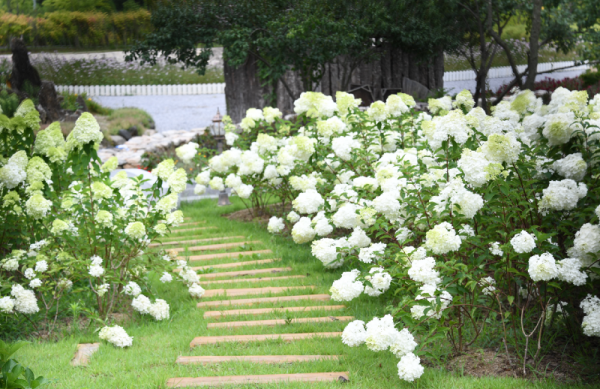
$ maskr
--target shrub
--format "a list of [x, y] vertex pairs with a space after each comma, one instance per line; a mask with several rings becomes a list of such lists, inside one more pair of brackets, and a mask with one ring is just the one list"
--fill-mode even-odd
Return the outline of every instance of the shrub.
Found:
[[[181, 211], [171, 212], [177, 206], [177, 194], [184, 190], [187, 178], [184, 169], [175, 170], [172, 161], [167, 161], [156, 167], [156, 182], [150, 183], [142, 176], [131, 178], [123, 171], [111, 176], [110, 172], [117, 167], [116, 157], [101, 165], [96, 151], [103, 136], [94, 116], [83, 112], [65, 141], [58, 121], [39, 132], [39, 114], [30, 100], [23, 100], [12, 118], [0, 114], [2, 129], [0, 133], [0, 208], [0, 294], [0, 314], [3, 320], [16, 319], [21, 315], [35, 317], [41, 310], [44, 320], [30, 320], [52, 333], [66, 300], [77, 299], [85, 305], [87, 314], [104, 320], [127, 299], [133, 299], [131, 307], [143, 314], [150, 314], [157, 320], [168, 318], [169, 304], [157, 298], [153, 304], [146, 295], [154, 295], [147, 282], [147, 274], [151, 271], [160, 273], [171, 270], [174, 266], [170, 256], [148, 250], [149, 242], [162, 236], [184, 219]], [[194, 285], [198, 279], [183, 271], [185, 284]], [[177, 266], [183, 267], [186, 261], [178, 261]]]
[[557, 88], [547, 106], [530, 91], [523, 91], [496, 106], [491, 117], [477, 107], [469, 91], [460, 92], [454, 101], [449, 97], [429, 100], [429, 114], [415, 112], [413, 98], [405, 94], [392, 95], [384, 102], [375, 102], [364, 112], [359, 109], [360, 100], [340, 91], [335, 98], [307, 91], [295, 102], [296, 124], [285, 121], [270, 108], [249, 110], [241, 125], [247, 134], [258, 133], [253, 142], [232, 138], [234, 147], [209, 161], [209, 167], [195, 178], [200, 191], [207, 185], [217, 189], [227, 186], [258, 204], [265, 192], [293, 205], [293, 212], [270, 220], [269, 231], [280, 232], [286, 223], [296, 244], [312, 242], [312, 253], [326, 268], [349, 267], [330, 289], [334, 301], [349, 301], [361, 295], [384, 296], [389, 302], [389, 315], [368, 322], [356, 321], [348, 325], [341, 340], [352, 348], [363, 344], [372, 351], [389, 350], [398, 357], [399, 378], [412, 382], [424, 372], [419, 357], [433, 355], [431, 345], [445, 340], [455, 355], [463, 352], [481, 337], [502, 350], [524, 375], [558, 339], [572, 337], [575, 344], [586, 344], [585, 337], [600, 337], [600, 301], [597, 297], [600, 271], [600, 192], [599, 185], [600, 96], [588, 102], [588, 93]]

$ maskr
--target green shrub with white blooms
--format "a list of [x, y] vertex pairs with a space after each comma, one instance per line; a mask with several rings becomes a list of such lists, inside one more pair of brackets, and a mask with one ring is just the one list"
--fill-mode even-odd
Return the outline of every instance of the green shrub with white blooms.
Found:
[[304, 92], [294, 104], [298, 118], [292, 123], [272, 114], [273, 109], [249, 110], [239, 137], [233, 137], [233, 147], [210, 160], [209, 167], [196, 178], [199, 189], [232, 187], [242, 198], [251, 198], [253, 207], [262, 207], [266, 193], [293, 207], [292, 213], [272, 216], [267, 229], [274, 234], [289, 230], [296, 244], [311, 244], [313, 256], [327, 268], [345, 267], [343, 275], [330, 287], [333, 301], [350, 301], [362, 295], [390, 300], [388, 315], [366, 322], [350, 322], [341, 338], [349, 347], [365, 346], [374, 352], [390, 351], [398, 357], [399, 378], [411, 382], [423, 374], [420, 358], [429, 355], [429, 344], [444, 340], [455, 354], [462, 352], [484, 334], [524, 372], [540, 358], [544, 346], [566, 333], [579, 338], [600, 336], [599, 261], [600, 255], [600, 95], [589, 101], [587, 93], [558, 88], [547, 106], [529, 90], [521, 91], [493, 107], [491, 116], [476, 106], [469, 91], [462, 91], [454, 100], [449, 97], [429, 100], [429, 113], [416, 111], [414, 98], [400, 92], [363, 110], [355, 97], [339, 91], [334, 98], [315, 92]]

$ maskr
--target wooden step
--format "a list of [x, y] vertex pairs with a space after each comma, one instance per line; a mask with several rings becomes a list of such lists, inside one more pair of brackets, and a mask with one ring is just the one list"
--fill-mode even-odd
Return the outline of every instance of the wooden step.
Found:
[[148, 246], [151, 247], [155, 247], [178, 244], [179, 245], [193, 244], [205, 242], [219, 241], [223, 240], [236, 239], [243, 239], [246, 237], [244, 236], [230, 236], [228, 237], [208, 238], [204, 239], [200, 239], [185, 241], [177, 241], [158, 243], [153, 243]]
[[[243, 246], [249, 244], [256, 244], [263, 243], [260, 241], [248, 241], [244, 242], [240, 242], [226, 243], [209, 245], [189, 247], [187, 249], [189, 251], [206, 251], [215, 250], [228, 249], [236, 247]], [[174, 248], [170, 251], [183, 252], [187, 248]]]
[[167, 387], [178, 388], [208, 386], [220, 386], [236, 384], [258, 384], [275, 383], [298, 382], [323, 382], [328, 381], [332, 382], [336, 381], [345, 382], [349, 380], [349, 372], [332, 372], [330, 373], [306, 373], [284, 374], [260, 375], [228, 376], [204, 377], [192, 377], [170, 378], [167, 382]]
[[238, 305], [248, 305], [264, 303], [268, 303], [290, 301], [310, 300], [317, 301], [330, 301], [330, 295], [326, 294], [315, 294], [313, 295], [287, 296], [274, 297], [258, 298], [246, 299], [224, 300], [201, 302], [197, 303], [197, 307], [212, 307]]
[[176, 363], [185, 365], [190, 364], [202, 364], [204, 365], [216, 363], [235, 362], [247, 362], [263, 364], [273, 364], [297, 362], [301, 362], [321, 360], [338, 360], [338, 355], [250, 355], [248, 356], [181, 356], [177, 358]]
[[242, 309], [218, 311], [206, 311], [204, 314], [204, 319], [213, 318], [217, 319], [226, 316], [249, 315], [258, 315], [274, 313], [296, 312], [315, 311], [322, 310], [326, 311], [333, 310], [340, 310], [347, 307], [343, 305], [328, 305], [324, 306], [291, 307], [273, 308]]
[[95, 352], [99, 350], [100, 343], [85, 343], [83, 344], [78, 344], [76, 353], [71, 361], [71, 366], [87, 366], [89, 363], [91, 357]]
[[217, 227], [215, 226], [210, 226], [206, 227], [203, 227], [187, 229], [177, 230], [172, 231], [171, 234], [184, 232], [199, 231], [211, 229], [217, 229]]
[[325, 338], [340, 337], [343, 332], [316, 332], [312, 333], [303, 333], [281, 334], [271, 334], [249, 335], [239, 335], [217, 336], [203, 336], [194, 338], [190, 344], [191, 348], [201, 345], [222, 343], [229, 342], [250, 342], [270, 340], [276, 340], [280, 339], [284, 341], [289, 341], [316, 338]]
[[[251, 256], [255, 254], [259, 255], [260, 254], [272, 254], [272, 251], [268, 249], [264, 250], [258, 250], [250, 251], [234, 252], [213, 254], [209, 254], [189, 256], [189, 261], [196, 261], [209, 260], [223, 258], [236, 258], [240, 256]], [[183, 257], [178, 257], [178, 259], [185, 259], [187, 256]]]
[[[232, 268], [253, 265], [272, 263], [276, 261], [280, 261], [280, 258], [273, 259], [269, 259], [250, 261], [246, 261], [229, 263], [216, 265], [210, 265], [204, 266], [192, 267], [193, 270], [204, 270], [212, 268], [218, 269], [225, 268]], [[177, 272], [182, 271], [179, 269], [174, 269], [173, 272]], [[201, 275], [202, 278], [206, 275]]]
[[259, 278], [249, 278], [241, 280], [237, 279], [218, 280], [214, 281], [203, 281], [202, 286], [214, 284], [237, 283], [242, 283], [246, 282], [250, 283], [255, 282], [260, 282], [284, 280], [289, 279], [306, 278], [306, 275], [295, 275], [293, 276], [267, 277]]
[[179, 226], [177, 227], [190, 226], [202, 224], [204, 224], [207, 222], [205, 221], [198, 221], [196, 222], [190, 222], [179, 224]]
[[274, 326], [291, 324], [302, 323], [332, 322], [345, 322], [354, 320], [353, 316], [329, 316], [325, 317], [298, 318], [284, 319], [274, 319], [264, 320], [244, 321], [240, 321], [216, 323], [208, 323], [207, 328], [234, 328], [243, 327], [266, 326]]
[[[294, 270], [290, 267], [280, 267], [278, 268], [271, 268], [248, 270], [237, 271], [231, 272], [209, 273], [202, 274], [201, 276], [203, 279], [207, 279], [225, 277], [239, 277], [251, 275], [262, 274], [275, 274]], [[236, 280], [222, 280], [225, 281], [238, 281]]]
[[290, 286], [288, 287], [273, 287], [251, 288], [227, 289], [216, 289], [206, 290], [203, 297], [208, 297], [223, 296], [232, 297], [249, 295], [253, 295], [275, 293], [273, 294], [286, 292], [291, 290], [304, 289], [314, 289], [314, 286]]

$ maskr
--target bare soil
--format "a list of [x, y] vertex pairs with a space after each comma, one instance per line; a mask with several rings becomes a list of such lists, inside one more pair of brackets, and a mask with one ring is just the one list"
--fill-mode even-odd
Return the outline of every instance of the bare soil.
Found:
[[246, 222], [256, 222], [260, 224], [268, 224], [269, 219], [274, 215], [288, 214], [291, 210], [291, 205], [287, 203], [284, 210], [281, 203], [278, 204], [272, 204], [267, 206], [265, 210], [260, 210], [256, 208], [246, 209], [223, 215], [225, 217], [231, 220]]

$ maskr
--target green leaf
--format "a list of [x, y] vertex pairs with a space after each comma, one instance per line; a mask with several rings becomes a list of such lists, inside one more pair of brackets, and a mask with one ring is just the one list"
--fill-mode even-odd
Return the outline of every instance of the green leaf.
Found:
[[513, 296], [507, 296], [507, 300], [508, 299], [510, 305], [512, 305], [515, 297]]

